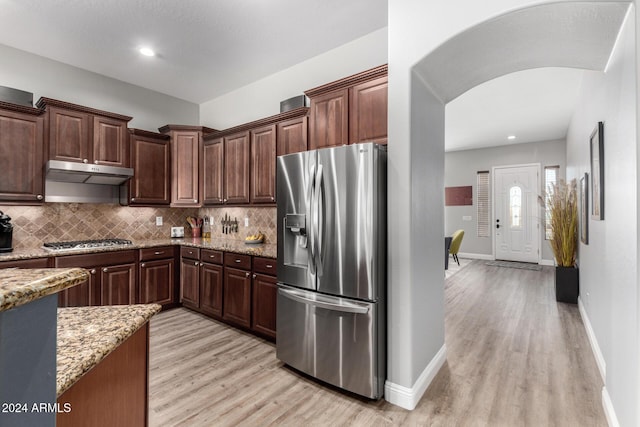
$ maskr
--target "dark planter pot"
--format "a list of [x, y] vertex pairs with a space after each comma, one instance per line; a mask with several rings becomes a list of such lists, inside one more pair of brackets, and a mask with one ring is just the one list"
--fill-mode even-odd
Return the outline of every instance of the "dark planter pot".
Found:
[[565, 267], [557, 266], [555, 273], [555, 281], [556, 301], [561, 302], [576, 304], [579, 293], [579, 270], [575, 267]]

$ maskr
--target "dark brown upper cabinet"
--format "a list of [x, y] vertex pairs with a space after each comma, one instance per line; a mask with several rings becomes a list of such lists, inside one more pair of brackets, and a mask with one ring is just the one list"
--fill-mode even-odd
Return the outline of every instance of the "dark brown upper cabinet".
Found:
[[37, 103], [37, 107], [45, 109], [45, 131], [50, 160], [58, 160], [126, 167], [130, 166], [127, 125], [132, 117], [108, 112], [53, 99], [42, 97]]
[[213, 129], [200, 126], [167, 125], [159, 129], [161, 133], [170, 135], [171, 145], [172, 180], [171, 191], [171, 206], [178, 207], [198, 207], [203, 205], [203, 186], [201, 181], [203, 166], [203, 134], [216, 131]]
[[307, 150], [307, 118], [308, 108], [303, 107], [207, 135], [204, 138], [204, 170], [203, 174], [204, 200], [205, 205], [243, 205], [250, 204], [260, 206], [275, 204], [276, 155], [295, 153]]
[[306, 115], [286, 120], [277, 123], [277, 145], [276, 154], [277, 156], [306, 151], [308, 148], [308, 119]]
[[251, 130], [251, 195], [250, 199], [251, 203], [275, 203], [276, 189], [276, 125], [272, 124]]
[[0, 166], [3, 178], [0, 182], [0, 202], [11, 204], [41, 204], [44, 200], [43, 156], [44, 148], [44, 119], [39, 109], [0, 102]]
[[225, 195], [225, 203], [234, 204], [247, 204], [250, 200], [249, 188], [250, 144], [250, 135], [248, 131], [241, 132], [224, 137], [225, 153], [225, 177], [224, 181]]
[[212, 140], [208, 140], [204, 142], [204, 158], [203, 179], [204, 205], [219, 205], [224, 203], [224, 139], [220, 137]]
[[387, 64], [380, 66], [304, 92], [310, 99], [309, 126], [309, 149], [315, 149], [371, 141], [386, 143], [387, 139]]
[[131, 164], [134, 170], [134, 176], [129, 182], [129, 205], [136, 206], [169, 205], [171, 201], [171, 169], [170, 136], [138, 129], [130, 129]]

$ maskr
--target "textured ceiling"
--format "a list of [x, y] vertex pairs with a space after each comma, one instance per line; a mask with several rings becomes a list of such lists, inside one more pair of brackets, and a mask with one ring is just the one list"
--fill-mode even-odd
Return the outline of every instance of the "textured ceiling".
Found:
[[[311, 1], [287, 0], [154, 0], [0, 0], [0, 43], [140, 86], [196, 103], [201, 103], [387, 26], [387, 0], [333, 0]], [[142, 45], [147, 45], [159, 52], [155, 58], [142, 57], [136, 50]]]

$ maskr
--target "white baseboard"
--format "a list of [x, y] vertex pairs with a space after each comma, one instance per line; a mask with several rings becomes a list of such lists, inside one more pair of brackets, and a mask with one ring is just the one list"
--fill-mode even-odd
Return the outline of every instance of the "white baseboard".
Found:
[[620, 427], [614, 408], [607, 390], [605, 385], [602, 389], [602, 403], [605, 414], [609, 427]]
[[494, 256], [489, 254], [464, 253], [460, 252], [458, 254], [459, 257], [469, 259], [490, 260], [495, 260]]
[[385, 400], [393, 404], [408, 410], [413, 410], [416, 406], [432, 381], [440, 369], [446, 361], [446, 345], [443, 345], [418, 378], [411, 388], [395, 384], [387, 380], [385, 384]]
[[578, 297], [578, 306], [579, 310], [595, 359], [603, 381], [606, 385], [606, 363], [601, 351], [594, 332], [587, 314], [582, 301], [582, 297]]
[[539, 265], [548, 266], [555, 266], [555, 264], [554, 260], [549, 260], [541, 259], [539, 263]]

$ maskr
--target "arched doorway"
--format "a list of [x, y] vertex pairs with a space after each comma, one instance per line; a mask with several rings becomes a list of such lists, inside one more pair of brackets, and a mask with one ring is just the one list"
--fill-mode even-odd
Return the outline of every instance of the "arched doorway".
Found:
[[[389, 358], [386, 397], [391, 402], [410, 409], [415, 405], [446, 357], [444, 337], [443, 280], [440, 263], [441, 244], [443, 233], [444, 113], [446, 103], [480, 83], [511, 72], [540, 67], [557, 66], [604, 70], [630, 2], [560, 2], [527, 7], [526, 2], [508, 2], [490, 1], [485, 12], [469, 6], [469, 18], [464, 11], [441, 4], [420, 7], [415, 1], [410, 11], [390, 4], [390, 94], [389, 121], [390, 125], [389, 168], [390, 206], [394, 207], [395, 221], [389, 222]], [[463, 29], [470, 20], [471, 28], [449, 39], [436, 48], [421, 48], [412, 36], [425, 36], [425, 45], [434, 41], [429, 36], [449, 37], [445, 15]], [[433, 26], [433, 30], [394, 30], [411, 24]], [[443, 22], [420, 22], [429, 12], [439, 17]], [[510, 5], [519, 9], [490, 18]], [[422, 59], [417, 52], [431, 52]]]

